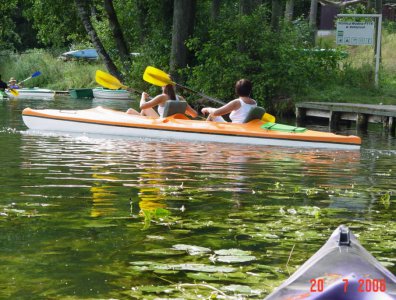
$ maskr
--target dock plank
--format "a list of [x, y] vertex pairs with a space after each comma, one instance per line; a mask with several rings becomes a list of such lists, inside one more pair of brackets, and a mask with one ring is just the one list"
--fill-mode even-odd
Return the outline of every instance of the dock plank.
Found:
[[331, 129], [336, 128], [341, 120], [355, 121], [358, 129], [366, 130], [368, 123], [383, 123], [384, 127], [389, 130], [392, 134], [395, 134], [396, 105], [381, 105], [349, 103], [319, 102], [302, 102], [296, 104], [296, 108], [297, 126], [304, 126], [305, 120], [310, 117], [329, 118], [329, 125]]

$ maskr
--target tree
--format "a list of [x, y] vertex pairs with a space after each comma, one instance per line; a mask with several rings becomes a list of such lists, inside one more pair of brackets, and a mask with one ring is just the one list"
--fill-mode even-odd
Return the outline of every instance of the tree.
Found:
[[43, 45], [51, 47], [65, 47], [79, 42], [86, 39], [86, 33], [78, 17], [74, 1], [64, 0], [59, 0], [55, 1], [51, 0], [28, 0], [24, 1], [18, 1], [23, 8], [23, 15], [32, 23], [32, 27], [37, 31], [34, 33], [37, 40]]
[[174, 3], [173, 21], [172, 38], [172, 44], [170, 60], [170, 70], [175, 79], [177, 79], [179, 75], [175, 72], [180, 68], [186, 67], [189, 61], [189, 52], [185, 44], [186, 41], [193, 32], [195, 18], [196, 8], [196, 0], [175, 0]]
[[314, 46], [315, 42], [316, 35], [317, 29], [317, 16], [318, 4], [318, 0], [311, 0], [310, 10], [309, 19], [309, 23], [312, 33], [311, 42]]
[[212, 0], [211, 7], [211, 17], [212, 21], [215, 21], [218, 17], [220, 13], [220, 6], [221, 0]]
[[122, 79], [122, 75], [106, 51], [99, 37], [98, 36], [96, 31], [91, 22], [89, 15], [89, 11], [88, 3], [83, 0], [75, 0], [75, 4], [77, 8], [78, 14], [80, 18], [91, 41], [100, 55], [103, 59], [106, 66], [109, 72], [121, 80]]
[[370, 11], [375, 5], [375, 0], [368, 0], [367, 3], [367, 9]]
[[383, 5], [382, 5], [383, 3], [382, 2], [384, 1], [380, 0], [376, 0], [375, 3], [376, 5], [375, 6], [377, 14], [382, 14], [382, 9]]
[[309, 17], [309, 24], [315, 31], [317, 28], [317, 16], [318, 0], [311, 0], [310, 10]]
[[253, 0], [240, 0], [239, 3], [239, 10], [241, 15], [248, 15], [252, 13], [253, 9]]
[[285, 20], [290, 22], [291, 21], [293, 20], [294, 10], [294, 0], [288, 0], [286, 1], [285, 14]]
[[279, 22], [281, 15], [282, 11], [282, 7], [280, 1], [278, 0], [272, 0], [272, 7], [271, 22], [271, 26], [272, 30], [277, 31], [278, 31], [279, 27]]
[[115, 11], [112, 0], [104, 0], [104, 7], [108, 15], [109, 23], [119, 54], [123, 65], [127, 72], [130, 68], [130, 57], [128, 47], [125, 41], [124, 36]]
[[13, 0], [11, 1], [7, 1], [3, 2], [0, 6], [0, 50], [7, 49], [12, 49], [17, 41], [18, 42], [19, 38], [15, 31], [16, 27], [11, 17], [12, 13], [17, 7], [17, 1]]

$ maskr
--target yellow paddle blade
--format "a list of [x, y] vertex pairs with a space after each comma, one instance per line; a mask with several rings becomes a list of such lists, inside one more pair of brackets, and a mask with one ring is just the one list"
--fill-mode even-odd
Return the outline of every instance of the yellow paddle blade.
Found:
[[275, 116], [272, 115], [268, 113], [265, 113], [262, 118], [262, 121], [267, 122], [275, 123], [275, 120], [276, 122]]
[[18, 96], [19, 94], [19, 92], [17, 90], [13, 89], [9, 89], [9, 90], [14, 96]]
[[127, 87], [120, 82], [117, 78], [103, 71], [99, 70], [96, 71], [95, 79], [97, 83], [106, 88], [115, 90], [121, 88], [122, 88], [126, 89]]
[[169, 75], [163, 71], [151, 66], [147, 66], [144, 73], [143, 78], [145, 81], [157, 86], [165, 86], [169, 84], [176, 85], [174, 84], [176, 83], [171, 80]]

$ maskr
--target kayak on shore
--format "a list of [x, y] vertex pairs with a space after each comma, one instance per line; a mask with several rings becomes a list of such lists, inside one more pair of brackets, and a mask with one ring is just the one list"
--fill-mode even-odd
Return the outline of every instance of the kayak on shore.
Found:
[[102, 99], [121, 100], [129, 100], [131, 99], [130, 94], [128, 91], [120, 89], [121, 90], [115, 90], [107, 89], [100, 87], [96, 88], [95, 87], [92, 91], [93, 93], [93, 97], [97, 99]]
[[265, 298], [265, 300], [396, 300], [396, 276], [383, 266], [361, 245], [357, 239], [351, 232], [347, 226], [340, 225], [333, 233], [326, 243], [288, 279], [272, 293]]
[[22, 113], [23, 121], [28, 128], [35, 130], [44, 130], [101, 134], [167, 139], [244, 144], [266, 145], [292, 147], [299, 147], [354, 150], [360, 149], [361, 139], [356, 136], [346, 136], [325, 132], [315, 131], [287, 125], [265, 122], [260, 119], [255, 119], [243, 124], [213, 122], [204, 120], [192, 120], [180, 113], [172, 114], [164, 118], [151, 118], [138, 115], [133, 115], [123, 112], [105, 108], [99, 106], [94, 108], [83, 110], [61, 110], [49, 109], [37, 110], [29, 108], [25, 108]]
[[35, 87], [36, 88], [26, 88], [16, 89], [17, 93], [18, 91], [18, 95], [13, 94], [9, 91], [6, 92], [10, 99], [11, 98], [32, 99], [43, 99], [50, 100], [54, 99], [55, 95], [55, 91], [48, 89], [39, 88]]

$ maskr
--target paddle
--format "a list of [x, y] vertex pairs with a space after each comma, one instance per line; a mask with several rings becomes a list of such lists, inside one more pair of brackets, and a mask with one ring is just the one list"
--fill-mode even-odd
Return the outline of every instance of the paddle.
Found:
[[[164, 86], [169, 84], [174, 85], [193, 93], [200, 95], [201, 97], [222, 105], [227, 104], [222, 101], [208, 96], [181, 85], [171, 80], [170, 75], [161, 70], [151, 66], [147, 66], [145, 70], [143, 77], [145, 81], [158, 86]], [[265, 122], [275, 122], [275, 117], [269, 113], [265, 113], [261, 119]]]
[[124, 85], [115, 77], [103, 71], [97, 69], [95, 77], [96, 82], [104, 87], [109, 89], [116, 90], [121, 88], [136, 93], [141, 94], [142, 92], [136, 90]]
[[41, 73], [40, 71], [36, 71], [36, 72], [32, 74], [32, 75], [18, 83], [18, 85], [32, 78], [34, 78], [42, 74]]
[[8, 90], [12, 93], [11, 94], [15, 95], [13, 96], [18, 96], [19, 94], [19, 92], [17, 90], [9, 88]]
[[161, 70], [151, 66], [147, 66], [144, 73], [143, 78], [145, 81], [158, 86], [164, 86], [169, 84], [178, 86], [179, 87], [188, 91], [199, 95], [203, 98], [205, 98], [213, 102], [223, 105], [225, 104], [223, 101], [210, 97], [201, 93], [197, 91], [195, 91], [187, 87], [181, 85], [171, 80], [169, 75]]

